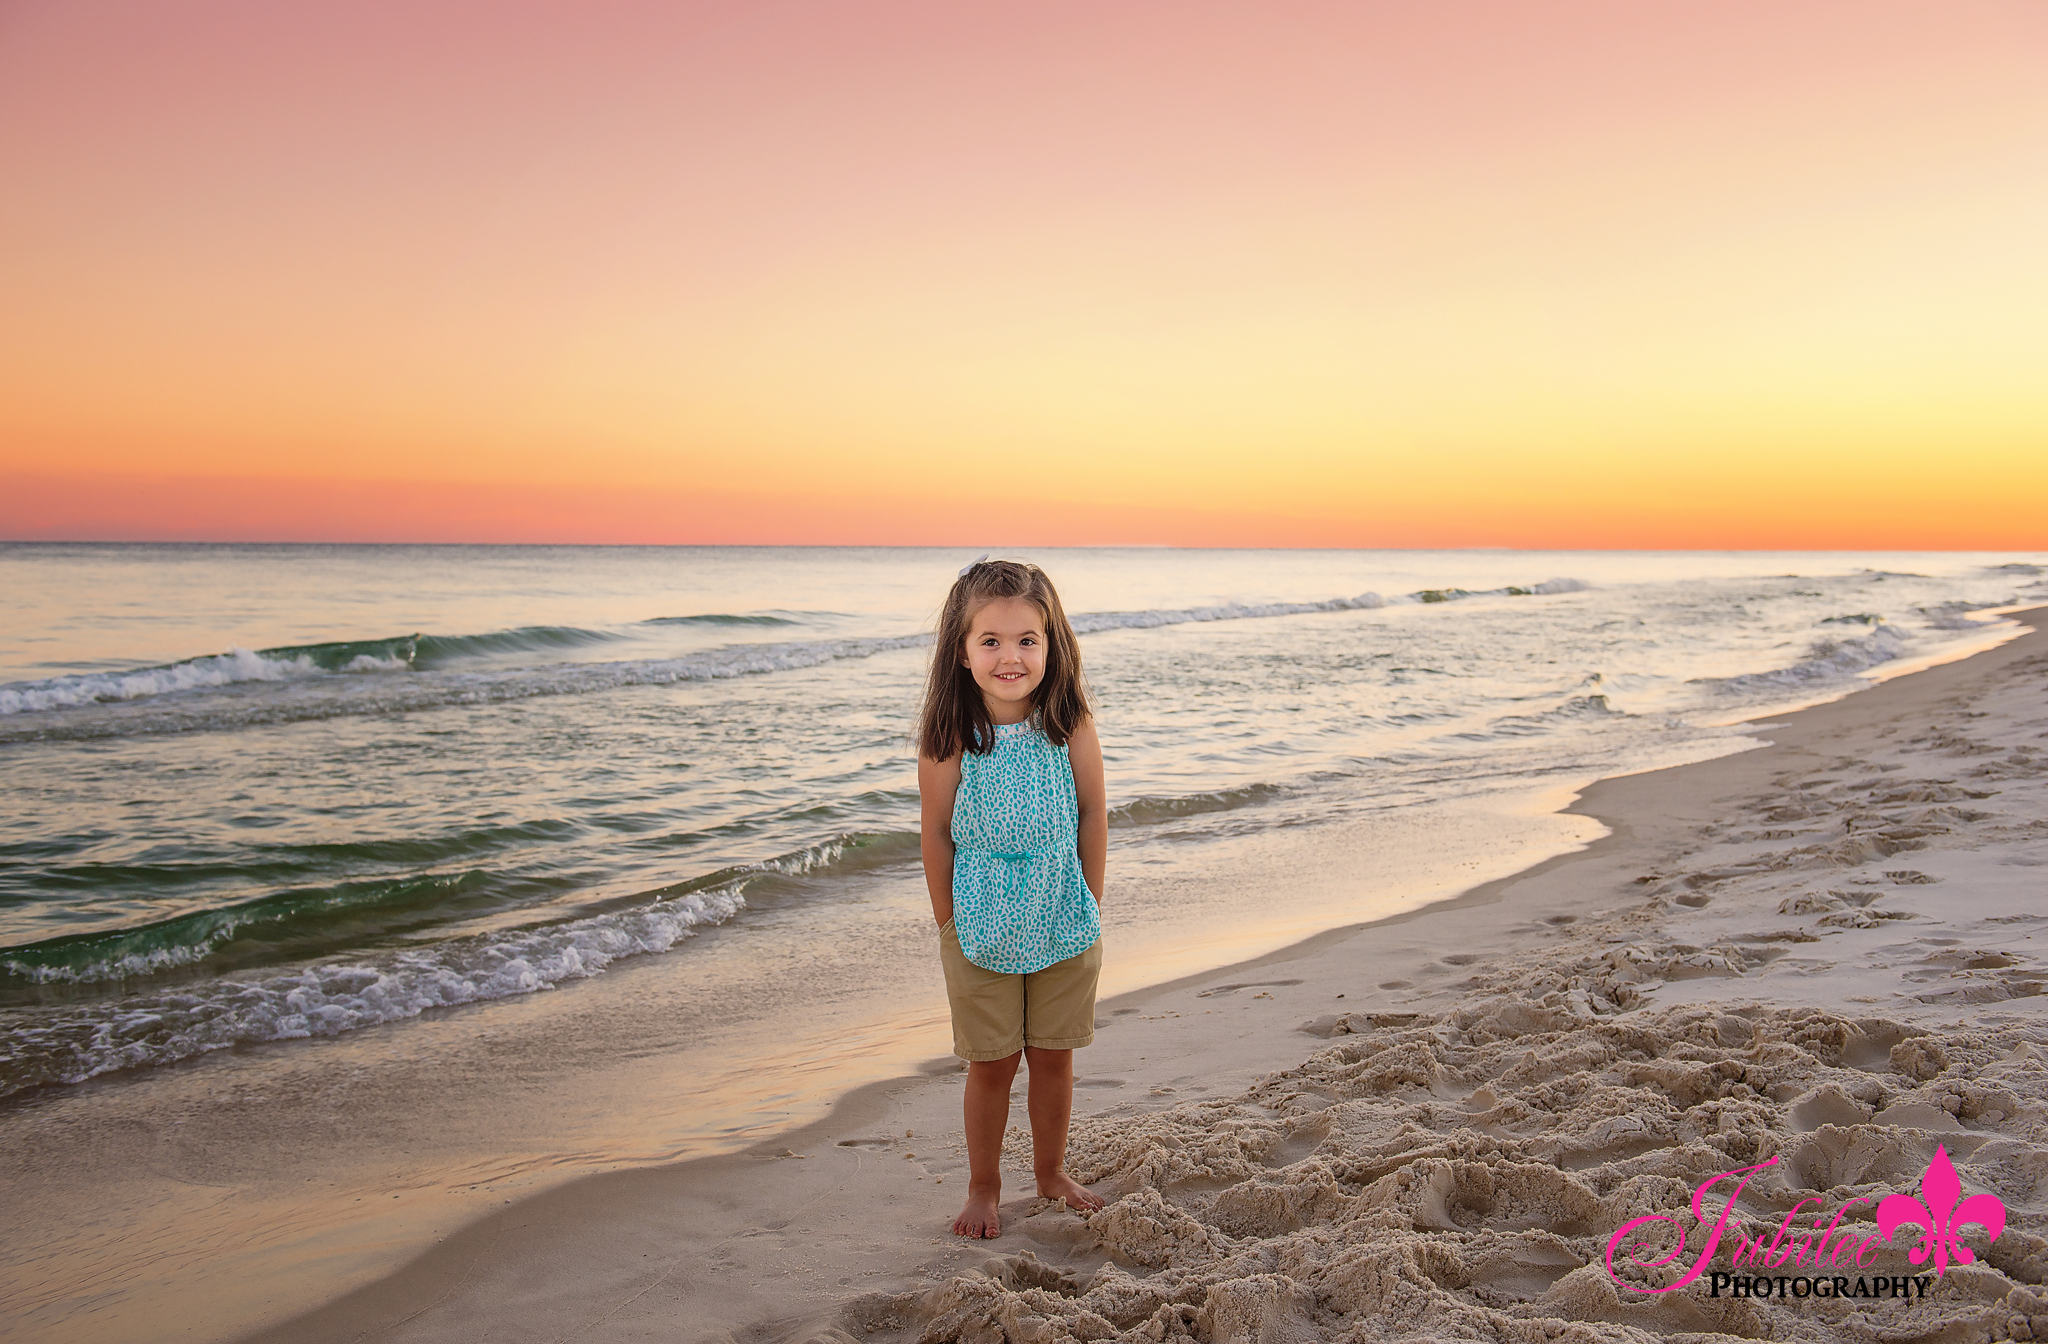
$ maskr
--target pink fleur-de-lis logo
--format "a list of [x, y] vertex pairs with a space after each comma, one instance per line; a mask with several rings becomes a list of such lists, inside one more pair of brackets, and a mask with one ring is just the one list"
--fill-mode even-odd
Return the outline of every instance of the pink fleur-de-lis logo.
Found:
[[1972, 1263], [1975, 1256], [1956, 1234], [1963, 1225], [1972, 1222], [1985, 1228], [1992, 1242], [2003, 1232], [2007, 1213], [2001, 1200], [1990, 1194], [1976, 1194], [1957, 1202], [1962, 1186], [1944, 1146], [1940, 1146], [1923, 1175], [1921, 1188], [1927, 1202], [1900, 1193], [1887, 1196], [1877, 1207], [1876, 1220], [1880, 1233], [1890, 1241], [1898, 1227], [1909, 1222], [1925, 1229], [1921, 1243], [1909, 1253], [1909, 1260], [1918, 1266], [1932, 1259], [1937, 1277], [1944, 1275], [1950, 1259], [1963, 1266]]

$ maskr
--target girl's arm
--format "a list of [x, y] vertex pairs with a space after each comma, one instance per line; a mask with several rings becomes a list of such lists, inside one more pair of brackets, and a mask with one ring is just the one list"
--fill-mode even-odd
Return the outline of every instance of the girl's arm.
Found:
[[921, 850], [927, 886], [935, 920], [941, 927], [953, 917], [953, 890], [954, 846], [951, 836], [951, 822], [961, 775], [961, 759], [957, 754], [945, 761], [935, 761], [920, 754], [918, 762], [918, 780], [921, 802]]
[[1078, 810], [1077, 847], [1085, 879], [1099, 906], [1104, 892], [1107, 843], [1107, 807], [1104, 768], [1097, 731], [1092, 716], [1083, 720], [1069, 740], [1069, 757], [1075, 782]]

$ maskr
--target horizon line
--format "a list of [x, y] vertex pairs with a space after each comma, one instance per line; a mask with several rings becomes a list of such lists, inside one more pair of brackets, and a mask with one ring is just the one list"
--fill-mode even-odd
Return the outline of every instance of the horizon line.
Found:
[[992, 545], [984, 543], [723, 541], [713, 542], [387, 540], [301, 539], [88, 538], [0, 537], [0, 547], [101, 546], [105, 547], [382, 548], [516, 548], [549, 549], [729, 550], [743, 549], [989, 551], [1105, 550], [1378, 553], [1616, 554], [1796, 554], [1991, 555], [2017, 552], [2048, 555], [2048, 547], [1958, 547], [1690, 546], [1668, 547], [1614, 546], [1506, 546], [1500, 545], [1368, 546], [1191, 545], [1150, 542], [1027, 543]]

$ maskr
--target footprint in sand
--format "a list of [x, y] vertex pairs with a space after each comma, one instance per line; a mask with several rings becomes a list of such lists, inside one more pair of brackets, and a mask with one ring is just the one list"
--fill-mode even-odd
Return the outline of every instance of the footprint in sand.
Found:
[[[1297, 986], [1303, 983], [1299, 978], [1291, 979], [1254, 982], [1240, 982], [1215, 986], [1197, 993], [1194, 997], [1203, 998], [1228, 994], [1244, 989], [1262, 989], [1266, 987], [1276, 987]], [[1272, 997], [1269, 995], [1256, 995], [1253, 997]]]

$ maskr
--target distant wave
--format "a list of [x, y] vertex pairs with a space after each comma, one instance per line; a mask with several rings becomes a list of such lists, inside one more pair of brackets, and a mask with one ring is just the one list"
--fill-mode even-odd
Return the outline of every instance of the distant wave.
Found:
[[1263, 618], [1337, 611], [1379, 609], [1389, 604], [1377, 593], [1367, 592], [1354, 597], [1302, 603], [1230, 604], [1187, 608], [1077, 614], [1069, 618], [1077, 633], [1085, 634], [1115, 629], [1151, 628], [1179, 624]]
[[1162, 797], [1149, 795], [1135, 798], [1111, 808], [1107, 816], [1112, 826], [1141, 826], [1193, 816], [1231, 811], [1271, 801], [1287, 794], [1289, 789], [1270, 783], [1254, 783], [1247, 785], [1186, 795]]
[[0, 715], [141, 699], [169, 693], [225, 687], [243, 683], [292, 681], [321, 675], [424, 670], [476, 658], [583, 647], [621, 639], [619, 635], [570, 627], [528, 627], [475, 635], [457, 636], [412, 635], [251, 650], [240, 648], [170, 664], [121, 671], [67, 676], [0, 686]]
[[1613, 706], [1605, 694], [1597, 693], [1572, 697], [1551, 709], [1531, 714], [1507, 715], [1492, 720], [1483, 734], [1463, 734], [1459, 736], [1528, 736], [1551, 731], [1562, 725], [1624, 717], [1624, 713]]
[[1592, 587], [1586, 581], [1570, 578], [1554, 578], [1527, 587], [1513, 586], [1489, 590], [1468, 590], [1457, 588], [1419, 590], [1396, 601], [1409, 601], [1430, 604], [1456, 601], [1480, 597], [1547, 595], [1585, 591]]
[[12, 723], [0, 712], [0, 740], [83, 738], [233, 728], [365, 714], [419, 711], [458, 705], [480, 705], [541, 696], [583, 694], [627, 687], [716, 680], [802, 668], [926, 644], [926, 635], [731, 646], [673, 658], [555, 664], [536, 667], [435, 670], [431, 675], [359, 677], [331, 676], [313, 682], [306, 673], [284, 677], [256, 676], [248, 680], [289, 680], [275, 695], [260, 694], [271, 687], [222, 685], [241, 694], [190, 698], [160, 695], [132, 704], [56, 705], [63, 713]]
[[652, 618], [639, 623], [643, 625], [779, 626], [790, 626], [800, 624], [799, 620], [791, 617], [773, 614], [736, 614], [712, 613], [708, 614]]
[[[490, 667], [491, 660], [617, 643], [632, 636], [608, 631], [546, 626], [455, 636], [421, 634], [226, 653], [130, 671], [85, 674], [0, 685], [0, 742], [30, 738], [87, 738], [242, 727], [361, 714], [386, 713], [736, 677], [805, 668], [925, 645], [928, 634], [729, 645], [670, 658], [544, 663], [537, 666]], [[1589, 585], [1575, 579], [1553, 579], [1535, 585], [1477, 592], [1457, 589], [1435, 590], [1389, 599], [1372, 592], [1315, 602], [1243, 604], [1080, 614], [1071, 618], [1078, 633], [1373, 609], [1395, 604], [1581, 591]], [[714, 614], [656, 619], [642, 624], [794, 625], [790, 616]], [[213, 697], [178, 694], [206, 691], [236, 693]], [[20, 715], [36, 715], [35, 721], [3, 722]], [[431, 672], [429, 676], [363, 675]]]
[[1900, 656], [1911, 643], [1911, 636], [1886, 623], [1864, 636], [1841, 640], [1822, 640], [1810, 646], [1805, 659], [1789, 666], [1768, 671], [1720, 678], [1700, 678], [1694, 682], [1724, 694], [1741, 694], [1777, 692], [1843, 680]]
[[1989, 602], [1954, 601], [1918, 608], [1919, 613], [1933, 629], [1947, 631], [1982, 630], [1988, 623], [1973, 618], [1972, 613], [1992, 608], [2011, 605], [2011, 600], [2002, 600]]
[[1389, 599], [1370, 591], [1351, 597], [1299, 603], [1236, 604], [1129, 612], [1085, 613], [1071, 618], [1078, 634], [1123, 628], [1146, 628], [1177, 624], [1286, 616], [1353, 610], [1372, 610], [1403, 603], [1435, 603], [1479, 597], [1544, 595], [1583, 591], [1591, 588], [1584, 580], [1556, 578], [1526, 587], [1512, 586], [1493, 590], [1431, 589]]
[[116, 673], [96, 673], [0, 685], [0, 715], [68, 708], [102, 702], [134, 700], [168, 693], [260, 681], [281, 681], [333, 672], [392, 670], [406, 666], [405, 660], [365, 655], [342, 667], [324, 668], [309, 657], [282, 657], [236, 648], [224, 654], [193, 659], [180, 663]]
[[546, 652], [594, 646], [619, 641], [629, 637], [617, 633], [573, 627], [537, 626], [463, 636], [414, 635], [410, 640], [410, 663], [417, 671], [476, 658], [512, 656], [525, 653]]

